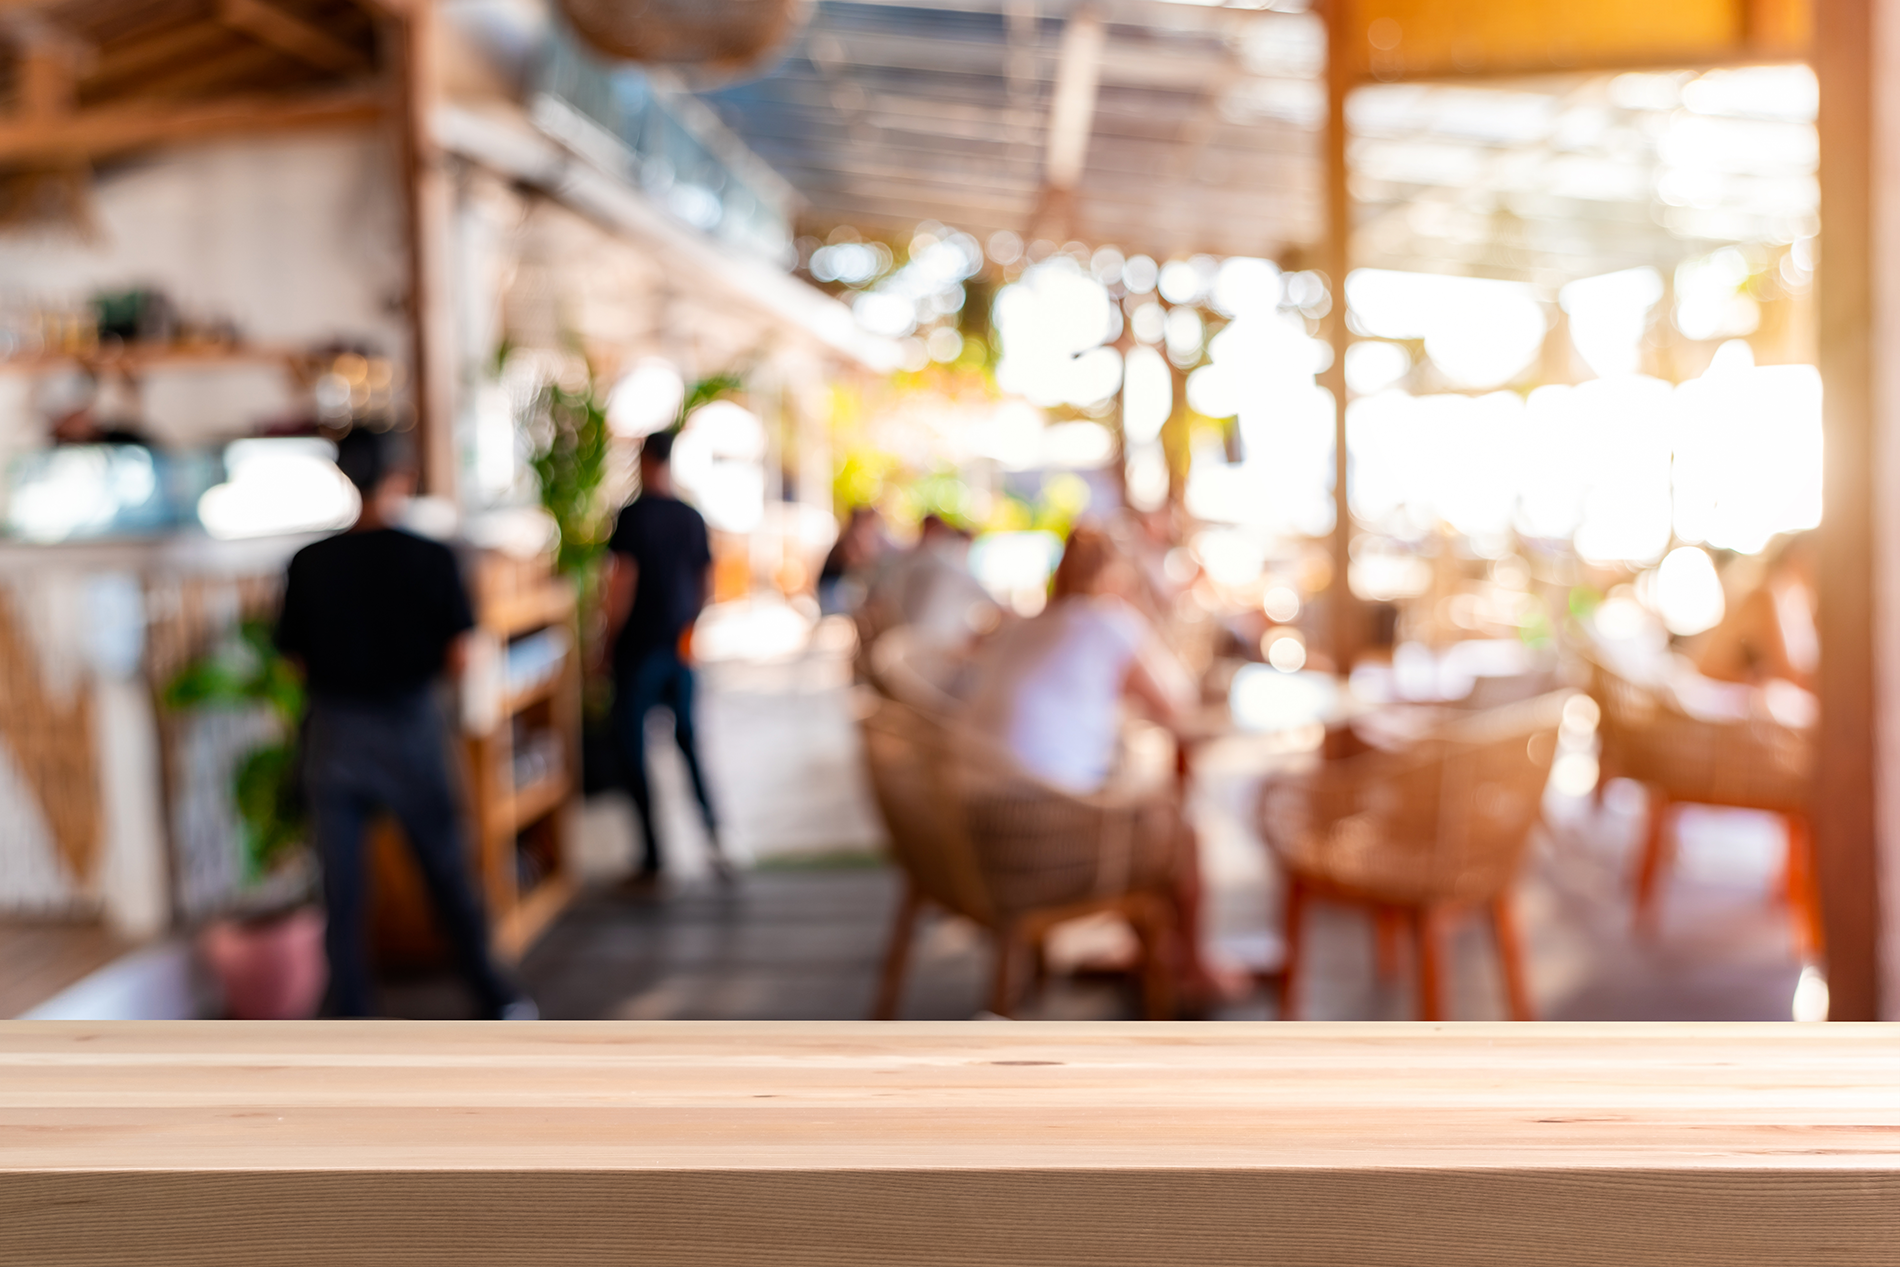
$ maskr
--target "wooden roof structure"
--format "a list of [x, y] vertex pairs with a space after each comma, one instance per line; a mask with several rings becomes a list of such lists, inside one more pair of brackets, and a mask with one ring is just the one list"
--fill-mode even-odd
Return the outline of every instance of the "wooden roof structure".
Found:
[[224, 133], [369, 121], [383, 113], [391, 101], [386, 79], [388, 10], [365, 8], [350, 0], [0, 0], [0, 168], [85, 164], [140, 147]]
[[[1170, 255], [1261, 255], [1306, 265], [1327, 251], [1329, 96], [1372, 85], [1506, 87], [1566, 98], [1607, 72], [1646, 68], [1695, 69], [1801, 58], [1811, 39], [1809, 0], [1601, 0], [1562, 6], [1506, 0], [825, 0], [769, 75], [706, 94], [726, 123], [807, 199], [803, 228], [822, 235], [837, 225], [900, 234], [933, 219], [984, 235], [996, 229]], [[1543, 280], [1651, 262], [1676, 250], [1674, 227], [1660, 223], [1644, 195], [1607, 207], [1610, 226], [1585, 245], [1534, 246], [1514, 265], [1468, 260], [1481, 274]], [[1362, 220], [1384, 216], [1419, 188], [1375, 174], [1358, 196]], [[1386, 226], [1375, 252], [1382, 267], [1424, 267], [1442, 241], [1397, 242]], [[1432, 142], [1429, 109], [1397, 138], [1413, 148]], [[1606, 200], [1556, 208], [1573, 220]], [[1459, 192], [1450, 184], [1426, 195], [1448, 201]]]
[[[1316, 243], [1322, 233], [1323, 28], [1317, 15], [1128, 0], [1090, 7], [1100, 39], [1076, 52], [1071, 5], [979, 0], [825, 0], [778, 67], [765, 78], [708, 94], [724, 121], [807, 198], [806, 227], [822, 231], [835, 224], [896, 232], [934, 218], [984, 235], [998, 229], [1115, 244], [1158, 254], [1278, 255]], [[1077, 169], [1065, 184], [1053, 170], [1066, 146]], [[1088, 100], [1086, 111], [1057, 109], [1063, 94]]]

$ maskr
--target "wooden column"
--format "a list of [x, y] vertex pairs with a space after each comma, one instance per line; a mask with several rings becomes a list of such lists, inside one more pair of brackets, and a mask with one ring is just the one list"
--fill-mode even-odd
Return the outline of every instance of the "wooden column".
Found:
[[1819, 360], [1825, 386], [1825, 508], [1820, 565], [1821, 721], [1814, 820], [1832, 1016], [1836, 1019], [1874, 1019], [1882, 1013], [1879, 938], [1877, 781], [1879, 776], [1879, 717], [1900, 717], [1876, 652], [1876, 639], [1884, 627], [1890, 646], [1894, 636], [1893, 583], [1881, 573], [1892, 565], [1876, 497], [1881, 481], [1882, 431], [1892, 431], [1893, 394], [1883, 390], [1879, 361], [1883, 347], [1892, 361], [1893, 316], [1900, 315], [1900, 293], [1889, 258], [1900, 245], [1891, 167], [1876, 164], [1881, 138], [1900, 134], [1882, 125], [1877, 79], [1900, 68], [1884, 64], [1876, 12], [1894, 12], [1893, 0], [1822, 0], [1817, 7], [1816, 69], [1819, 77], [1823, 238], [1819, 275]]
[[454, 432], [456, 357], [453, 318], [447, 279], [449, 240], [452, 227], [452, 198], [444, 156], [433, 140], [430, 116], [439, 97], [434, 0], [413, 0], [391, 8], [385, 23], [386, 46], [394, 52], [397, 144], [405, 204], [408, 299], [415, 419], [424, 493], [455, 500], [459, 469]]
[[1347, 398], [1344, 364], [1350, 334], [1346, 325], [1345, 280], [1350, 268], [1352, 224], [1347, 155], [1346, 100], [1357, 77], [1358, 53], [1352, 0], [1329, 0], [1325, 12], [1327, 24], [1327, 118], [1324, 136], [1326, 234], [1322, 249], [1322, 268], [1331, 282], [1331, 311], [1327, 319], [1333, 362], [1318, 380], [1331, 394], [1335, 403], [1334, 432], [1336, 458], [1334, 500], [1336, 521], [1331, 540], [1333, 575], [1330, 597], [1330, 653], [1339, 671], [1347, 671], [1363, 634], [1360, 607], [1349, 586], [1349, 572], [1352, 525], [1349, 501], [1348, 454], [1345, 414]]
[[17, 73], [17, 96], [20, 117], [27, 123], [45, 124], [70, 114], [75, 104], [75, 63], [80, 55], [77, 46], [43, 29], [32, 28], [21, 42]]

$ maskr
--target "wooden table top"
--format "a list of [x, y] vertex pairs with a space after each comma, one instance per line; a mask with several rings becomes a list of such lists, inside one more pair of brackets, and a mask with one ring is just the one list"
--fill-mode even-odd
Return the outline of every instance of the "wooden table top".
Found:
[[1883, 1169], [1900, 1165], [1900, 1027], [1759, 1025], [552, 1023], [508, 1025], [389, 1023], [187, 1024], [18, 1023], [0, 1026], [0, 1170], [219, 1167], [785, 1167], [1520, 1166], [1533, 1153], [1541, 1166]]
[[[166, 1221], [168, 1240], [136, 1240], [139, 1262], [622, 1262], [629, 1238], [669, 1237], [661, 1262], [1153, 1262], [1164, 1246], [1200, 1245], [1182, 1261], [1323, 1263], [1656, 1262], [1896, 1262], [1900, 1247], [1900, 1028], [1872, 1025], [542, 1023], [502, 1025], [375, 1023], [0, 1024], [0, 1262], [118, 1261], [98, 1247], [180, 1204], [200, 1213]], [[506, 1209], [508, 1233], [577, 1240], [545, 1260], [500, 1233], [431, 1259], [416, 1204], [461, 1209], [474, 1226]], [[222, 1258], [203, 1240], [237, 1208], [271, 1210]], [[909, 1219], [921, 1240], [893, 1259], [890, 1240]], [[1282, 1241], [1303, 1256], [1256, 1256]]]

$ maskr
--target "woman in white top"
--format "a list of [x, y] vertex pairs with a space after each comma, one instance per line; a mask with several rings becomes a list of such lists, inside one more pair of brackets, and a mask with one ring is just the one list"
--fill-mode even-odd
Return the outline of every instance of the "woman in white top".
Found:
[[[997, 740], [1028, 772], [1071, 794], [1087, 795], [1104, 789], [1116, 772], [1124, 702], [1134, 702], [1163, 726], [1172, 726], [1192, 697], [1192, 685], [1142, 615], [1120, 595], [1133, 578], [1104, 532], [1084, 526], [1072, 531], [1053, 579], [1050, 602], [1041, 614], [1002, 630], [988, 643], [979, 660], [967, 718], [974, 729]], [[1187, 992], [1209, 998], [1221, 991], [1202, 959], [1199, 935], [1199, 872], [1195, 840], [1170, 783], [1157, 791], [1154, 814], [1144, 814], [1134, 865], [1136, 877], [1172, 884], [1182, 942], [1177, 959]]]

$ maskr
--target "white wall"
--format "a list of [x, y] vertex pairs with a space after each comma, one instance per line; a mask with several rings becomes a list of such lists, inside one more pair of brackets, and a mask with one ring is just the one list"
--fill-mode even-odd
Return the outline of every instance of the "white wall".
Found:
[[[0, 235], [0, 291], [7, 299], [81, 304], [95, 291], [149, 285], [162, 289], [192, 318], [231, 320], [247, 341], [305, 346], [336, 338], [366, 342], [405, 358], [403, 212], [391, 150], [379, 133], [351, 130], [294, 137], [224, 142], [163, 152], [103, 170], [93, 192], [99, 239], [90, 243], [46, 235]], [[145, 405], [154, 430], [165, 439], [179, 442], [237, 432], [296, 403], [276, 370], [154, 372], [145, 385]], [[0, 393], [0, 448], [22, 433], [36, 437], [41, 422], [10, 393]]]

